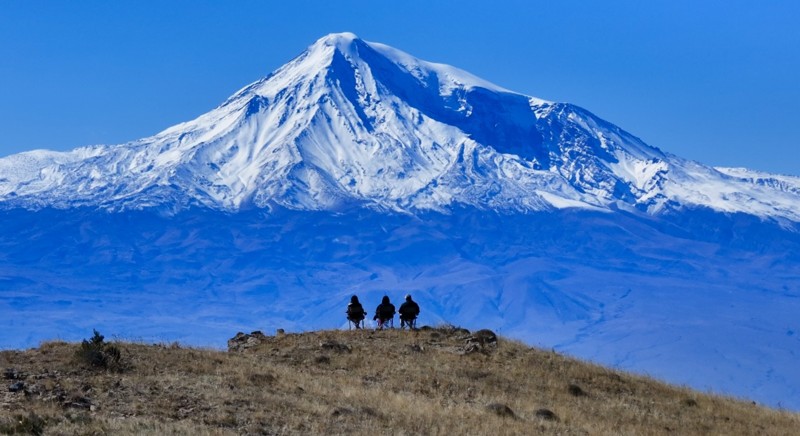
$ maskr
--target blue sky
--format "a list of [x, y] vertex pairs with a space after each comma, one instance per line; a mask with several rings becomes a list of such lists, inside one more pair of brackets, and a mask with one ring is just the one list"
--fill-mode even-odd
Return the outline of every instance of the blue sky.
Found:
[[800, 1], [639, 1], [345, 1], [241, 2], [181, 1], [6, 1], [0, 4], [0, 156], [37, 148], [65, 150], [84, 145], [120, 143], [149, 135], [210, 110], [240, 88], [270, 73], [326, 33], [352, 31], [365, 40], [386, 43], [422, 59], [454, 65], [506, 88], [547, 99], [577, 104], [668, 152], [713, 165], [735, 166], [800, 175], [800, 80]]

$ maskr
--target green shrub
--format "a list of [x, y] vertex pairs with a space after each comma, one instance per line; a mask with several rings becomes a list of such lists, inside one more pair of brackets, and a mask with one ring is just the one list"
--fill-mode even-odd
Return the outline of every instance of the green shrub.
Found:
[[93, 330], [94, 336], [88, 340], [83, 340], [76, 354], [79, 361], [93, 368], [100, 368], [115, 371], [122, 371], [121, 353], [118, 347], [104, 341], [104, 336], [100, 334], [97, 330]]

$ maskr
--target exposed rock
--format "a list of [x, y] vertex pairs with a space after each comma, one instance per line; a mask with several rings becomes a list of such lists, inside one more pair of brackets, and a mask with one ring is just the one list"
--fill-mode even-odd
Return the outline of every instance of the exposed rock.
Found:
[[504, 404], [498, 403], [491, 403], [486, 406], [486, 409], [498, 415], [498, 416], [516, 418], [516, 416], [512, 409], [508, 406]]
[[586, 395], [585, 391], [579, 386], [575, 384], [570, 384], [568, 387], [568, 392], [572, 395], [577, 397], [584, 396]]
[[496, 344], [498, 340], [497, 335], [492, 331], [487, 329], [479, 330], [472, 334], [471, 338], [475, 341], [477, 341], [484, 345], [491, 344]]
[[469, 330], [463, 328], [459, 328], [457, 327], [453, 329], [453, 334], [456, 335], [468, 335], [470, 334]]
[[457, 350], [458, 353], [464, 355], [479, 352], [486, 354], [497, 347], [497, 337], [495, 333], [487, 329], [479, 330], [472, 334], [464, 338], [465, 345]]
[[250, 334], [239, 332], [232, 338], [228, 340], [228, 352], [241, 352], [254, 347], [266, 341], [267, 337], [260, 331], [255, 331]]
[[446, 326], [440, 327], [436, 330], [448, 336], [466, 336], [470, 335], [470, 331], [466, 329], [450, 325]]
[[491, 375], [491, 372], [478, 370], [469, 370], [464, 373], [466, 377], [472, 380], [479, 380], [484, 379]]
[[10, 385], [8, 388], [9, 391], [14, 393], [19, 392], [23, 390], [25, 386], [24, 382], [20, 381], [19, 381]]
[[351, 347], [345, 344], [334, 341], [326, 341], [321, 343], [320, 342], [320, 347], [326, 350], [330, 350], [342, 353], [349, 353], [352, 351]]
[[332, 411], [331, 415], [334, 416], [348, 415], [353, 414], [353, 410], [348, 408], [342, 407], [337, 407]]
[[463, 355], [471, 354], [484, 351], [483, 350], [483, 349], [479, 344], [473, 343], [467, 343], [465, 346], [458, 348], [457, 353]]
[[535, 412], [535, 416], [541, 419], [552, 421], [557, 421], [559, 420], [557, 415], [552, 411], [548, 409], [542, 408], [543, 409], [539, 409]]
[[372, 417], [377, 417], [381, 416], [374, 408], [370, 407], [362, 407], [361, 410], [362, 414]]
[[3, 374], [5, 379], [10, 380], [21, 380], [25, 378], [25, 374], [20, 372], [13, 368], [6, 368]]
[[24, 387], [24, 391], [26, 395], [33, 396], [40, 396], [44, 394], [45, 393], [43, 389], [39, 384], [34, 383], [32, 384], [26, 384]]
[[249, 378], [250, 382], [257, 386], [265, 386], [273, 384], [276, 380], [276, 376], [270, 374], [255, 373], [257, 374], [251, 374]]
[[411, 352], [420, 353], [424, 352], [424, 347], [418, 344], [410, 344], [412, 345], [408, 345], [407, 347]]
[[82, 396], [77, 396], [61, 404], [66, 408], [91, 409], [92, 405], [92, 402], [90, 398]]

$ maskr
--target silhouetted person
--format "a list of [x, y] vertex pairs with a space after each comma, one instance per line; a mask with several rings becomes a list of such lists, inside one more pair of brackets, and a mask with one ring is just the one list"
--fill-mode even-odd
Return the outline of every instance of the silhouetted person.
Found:
[[385, 324], [393, 319], [396, 312], [395, 307], [390, 301], [388, 296], [384, 296], [380, 305], [377, 306], [374, 318], [372, 319], [377, 321], [378, 327], [380, 329], [384, 328]]
[[412, 300], [410, 294], [405, 296], [405, 302], [400, 306], [399, 311], [401, 323], [401, 330], [404, 326], [408, 326], [408, 327], [413, 329], [415, 321], [419, 314], [420, 310], [418, 304]]
[[347, 311], [346, 312], [348, 321], [352, 322], [355, 326], [356, 329], [360, 329], [363, 321], [366, 315], [366, 313], [358, 299], [357, 296], [353, 295], [347, 307]]

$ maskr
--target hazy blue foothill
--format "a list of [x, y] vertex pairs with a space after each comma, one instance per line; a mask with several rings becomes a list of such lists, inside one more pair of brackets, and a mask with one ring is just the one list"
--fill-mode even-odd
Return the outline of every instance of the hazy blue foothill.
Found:
[[396, 303], [408, 292], [422, 305], [421, 324], [451, 323], [473, 329], [484, 328], [537, 345], [674, 382], [800, 410], [800, 373], [796, 372], [797, 315], [800, 311], [800, 178], [733, 168], [715, 168], [663, 152], [584, 109], [511, 92], [452, 67], [425, 62], [390, 47], [364, 41], [349, 33], [326, 36], [268, 77], [246, 87], [211, 112], [147, 138], [121, 145], [87, 147], [68, 152], [33, 151], [0, 159], [0, 348], [28, 347], [46, 339], [80, 340], [94, 329], [124, 338], [220, 346], [237, 331], [298, 331], [347, 326], [343, 310], [354, 292], [370, 311], [387, 292]]
[[705, 216], [697, 226], [691, 212], [667, 222], [623, 214], [613, 215], [574, 210], [506, 216], [488, 212], [460, 211], [456, 214], [416, 217], [359, 210], [348, 213], [276, 211], [252, 211], [233, 214], [195, 208], [167, 217], [145, 211], [113, 213], [79, 210], [8, 211], [3, 213], [2, 253], [0, 305], [4, 308], [3, 347], [26, 347], [54, 337], [77, 341], [94, 328], [127, 338], [221, 346], [233, 331], [258, 329], [299, 331], [345, 326], [342, 309], [354, 292], [369, 306], [387, 292], [397, 300], [410, 291], [424, 308], [423, 323], [453, 323], [474, 329], [483, 327], [545, 347], [702, 388], [755, 398], [766, 403], [778, 397], [784, 407], [794, 407], [796, 336], [791, 334], [800, 305], [800, 290], [797, 286], [800, 239], [797, 234], [746, 216], [718, 216], [712, 232]]

